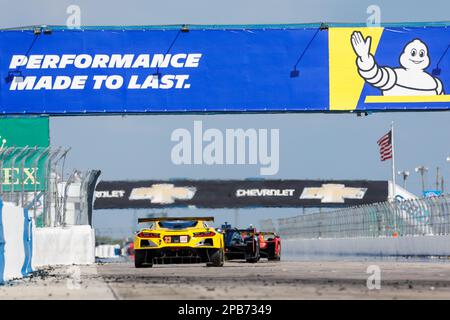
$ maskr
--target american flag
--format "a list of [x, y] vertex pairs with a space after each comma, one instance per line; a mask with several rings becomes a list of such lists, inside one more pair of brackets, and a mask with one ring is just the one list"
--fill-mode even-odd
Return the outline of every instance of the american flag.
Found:
[[380, 160], [383, 161], [387, 160], [392, 158], [392, 131], [390, 130], [389, 132], [380, 138], [377, 142], [378, 145], [380, 149]]

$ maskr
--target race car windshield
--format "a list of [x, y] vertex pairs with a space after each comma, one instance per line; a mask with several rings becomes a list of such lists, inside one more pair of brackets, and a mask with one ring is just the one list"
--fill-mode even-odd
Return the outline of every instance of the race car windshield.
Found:
[[235, 230], [227, 230], [227, 231], [225, 234], [225, 241], [226, 245], [238, 244], [243, 242], [243, 240], [240, 232]]
[[183, 229], [193, 227], [195, 227], [197, 223], [197, 221], [161, 221], [158, 223], [161, 228], [174, 229]]

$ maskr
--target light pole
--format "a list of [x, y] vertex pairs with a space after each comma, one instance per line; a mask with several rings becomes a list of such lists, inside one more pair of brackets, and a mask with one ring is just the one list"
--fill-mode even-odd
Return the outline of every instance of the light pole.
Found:
[[424, 176], [428, 170], [428, 168], [424, 166], [419, 166], [415, 168], [415, 171], [419, 173], [420, 173], [421, 177], [422, 185], [422, 192], [426, 191], [425, 190], [425, 185]]
[[406, 181], [410, 174], [410, 172], [408, 171], [398, 171], [398, 175], [402, 176], [403, 180], [403, 188], [406, 189]]

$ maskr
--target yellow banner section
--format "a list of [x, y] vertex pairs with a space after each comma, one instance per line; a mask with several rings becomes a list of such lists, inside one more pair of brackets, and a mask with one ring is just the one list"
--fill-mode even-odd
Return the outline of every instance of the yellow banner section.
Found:
[[444, 95], [424, 96], [420, 96], [414, 95], [416, 96], [366, 96], [365, 103], [406, 103], [419, 102], [423, 103], [432, 102], [450, 102], [450, 95]]
[[359, 76], [356, 62], [357, 56], [354, 51], [351, 42], [351, 37], [353, 32], [358, 31], [363, 32], [366, 37], [371, 36], [371, 44], [370, 53], [374, 55], [377, 49], [383, 31], [383, 27], [365, 27], [363, 28], [329, 28], [329, 81], [330, 111], [344, 111], [355, 110], [364, 86], [364, 79]]

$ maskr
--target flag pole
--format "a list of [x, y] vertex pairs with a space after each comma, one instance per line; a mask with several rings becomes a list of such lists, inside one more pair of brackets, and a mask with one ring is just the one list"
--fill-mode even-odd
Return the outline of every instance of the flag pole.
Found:
[[395, 200], [396, 190], [395, 169], [395, 153], [394, 134], [394, 121], [392, 121], [391, 124], [391, 134], [392, 152], [392, 201], [394, 201]]

